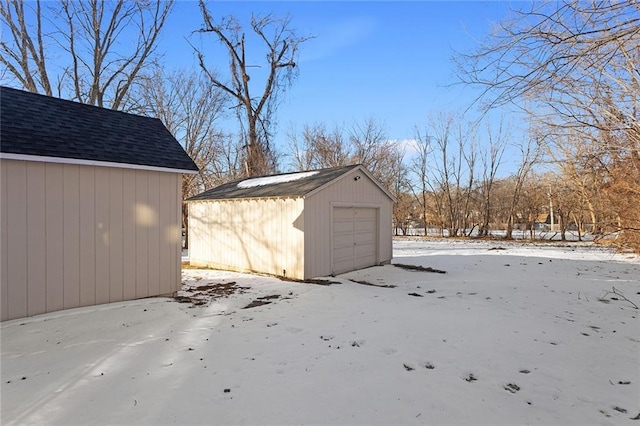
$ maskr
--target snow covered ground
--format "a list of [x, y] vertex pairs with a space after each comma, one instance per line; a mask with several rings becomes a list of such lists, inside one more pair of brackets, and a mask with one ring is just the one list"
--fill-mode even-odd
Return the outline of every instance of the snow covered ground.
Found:
[[202, 306], [157, 298], [71, 310], [1, 323], [1, 424], [6, 425], [39, 424], [79, 425], [92, 424], [442, 424], [640, 425], [640, 313], [633, 305], [640, 305], [640, 259], [587, 244], [556, 245], [450, 241], [395, 240], [393, 263], [430, 267], [447, 273], [407, 270], [390, 264], [329, 278], [340, 283], [327, 285], [286, 282], [275, 278], [206, 270], [184, 270], [185, 300], [206, 301]]

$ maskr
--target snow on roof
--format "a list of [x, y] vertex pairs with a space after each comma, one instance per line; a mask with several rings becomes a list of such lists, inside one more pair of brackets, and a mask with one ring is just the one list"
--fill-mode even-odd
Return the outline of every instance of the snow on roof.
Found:
[[270, 185], [294, 181], [302, 179], [316, 175], [319, 171], [311, 171], [309, 172], [304, 172], [281, 175], [253, 178], [242, 181], [237, 184], [237, 187], [241, 189], [251, 188], [253, 187]]

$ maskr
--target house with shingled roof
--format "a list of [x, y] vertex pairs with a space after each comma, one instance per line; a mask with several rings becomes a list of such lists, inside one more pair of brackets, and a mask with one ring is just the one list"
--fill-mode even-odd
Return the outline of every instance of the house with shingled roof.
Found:
[[197, 173], [197, 167], [178, 142], [160, 120], [96, 107], [0, 86], [0, 221], [1, 321], [65, 309], [174, 293], [181, 286], [181, 182], [183, 173]]

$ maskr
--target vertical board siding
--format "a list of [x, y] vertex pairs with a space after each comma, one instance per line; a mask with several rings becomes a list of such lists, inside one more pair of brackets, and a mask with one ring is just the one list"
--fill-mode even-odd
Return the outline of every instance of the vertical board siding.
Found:
[[123, 250], [124, 241], [123, 224], [123, 174], [121, 170], [109, 168], [109, 193], [108, 197], [109, 211], [108, 240], [109, 262], [109, 302], [124, 301], [124, 283], [123, 279], [124, 275], [124, 256], [125, 250]]
[[[175, 263], [174, 258], [174, 252], [167, 250], [158, 250], [158, 268], [154, 268], [158, 273], [158, 294], [166, 294], [170, 293], [174, 290], [171, 285], [174, 275], [171, 269], [172, 264]], [[171, 218], [175, 209], [172, 204], [174, 201], [170, 196], [176, 191], [160, 191], [158, 195], [159, 213], [159, 223], [171, 223]], [[159, 228], [159, 240], [161, 245], [174, 244], [177, 242], [172, 239], [172, 230]], [[170, 180], [172, 176], [165, 173], [158, 173], [159, 183], [158, 188], [170, 187], [174, 183]]]
[[80, 217], [80, 277], [79, 281], [80, 291], [80, 306], [88, 306], [96, 304], [96, 281], [95, 273], [96, 257], [96, 210], [95, 206], [96, 200], [96, 195], [95, 168], [89, 167], [80, 167], [80, 188], [79, 195]]
[[303, 279], [304, 269], [303, 243], [304, 239], [303, 229], [296, 228], [302, 213], [303, 199], [250, 199], [233, 201], [202, 201], [189, 203], [190, 261], [194, 264], [209, 265], [216, 268], [265, 273]]
[[[8, 224], [8, 212], [7, 173], [7, 168], [0, 164], [0, 281], [3, 283], [8, 283]], [[0, 295], [0, 321], [8, 320], [8, 286], [2, 285]]]
[[46, 164], [45, 202], [44, 209], [46, 213], [46, 238], [45, 242], [46, 258], [46, 312], [59, 310], [64, 308], [64, 250], [64, 226], [63, 167], [55, 164]]
[[69, 308], [170, 293], [178, 290], [180, 285], [180, 228], [181, 174], [12, 160], [0, 160], [1, 254], [1, 321]]
[[110, 252], [109, 247], [111, 243], [110, 238], [110, 206], [109, 202], [110, 188], [110, 174], [109, 169], [102, 167], [97, 167], [95, 170], [95, 213], [94, 230], [95, 252], [95, 304], [101, 304], [110, 302], [110, 283], [109, 279], [110, 271]]
[[148, 174], [141, 171], [135, 171], [135, 178], [136, 202], [134, 207], [135, 215], [135, 220], [136, 250], [135, 254], [136, 266], [136, 277], [135, 294], [136, 298], [148, 297], [148, 251], [149, 233], [148, 224], [150, 219], [150, 215], [148, 203]]
[[148, 172], [148, 205], [149, 209], [148, 228], [148, 284], [147, 293], [155, 295], [160, 294], [160, 277], [159, 273], [160, 263], [160, 229], [158, 225], [160, 221], [160, 213], [159, 176], [159, 172]]
[[8, 250], [7, 257], [7, 266], [9, 278], [7, 294], [8, 302], [7, 314], [11, 318], [26, 312], [28, 308], [27, 295], [27, 231], [28, 227], [26, 211], [27, 203], [26, 164], [22, 163], [13, 163], [6, 166], [8, 176], [18, 176], [17, 183], [10, 178], [7, 183], [7, 195], [8, 201], [7, 218], [8, 222], [7, 237]]
[[136, 192], [135, 181], [136, 171], [127, 169], [122, 171], [123, 177], [123, 245], [122, 249], [123, 253], [123, 300], [136, 299], [136, 254], [137, 250], [136, 245]]
[[174, 175], [174, 186], [175, 190], [170, 194], [171, 205], [175, 207], [171, 210], [174, 214], [171, 217], [171, 225], [168, 230], [169, 234], [168, 245], [169, 243], [173, 254], [171, 261], [171, 269], [173, 272], [171, 283], [171, 292], [178, 291], [181, 286], [181, 270], [182, 248], [182, 175]]
[[46, 211], [42, 208], [42, 204], [45, 199], [45, 184], [46, 174], [45, 163], [27, 163], [27, 186], [26, 190], [27, 200], [27, 259], [29, 259], [28, 267], [27, 284], [28, 316], [43, 312], [46, 308], [46, 254], [46, 247], [44, 243], [46, 239]]

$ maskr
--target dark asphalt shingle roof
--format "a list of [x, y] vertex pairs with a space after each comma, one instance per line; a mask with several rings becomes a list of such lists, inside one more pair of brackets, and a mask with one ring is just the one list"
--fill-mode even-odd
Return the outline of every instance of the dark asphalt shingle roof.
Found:
[[197, 167], [178, 142], [159, 119], [135, 115], [101, 108], [0, 86], [0, 152], [5, 153], [118, 163], [183, 170], [198, 171]]
[[[224, 199], [257, 198], [261, 198], [295, 196], [303, 196], [345, 174], [360, 165], [351, 165], [349, 166], [325, 169], [306, 172], [290, 173], [252, 178], [248, 178], [227, 183], [211, 189], [187, 199], [189, 201]], [[253, 184], [261, 182], [253, 179], [259, 179], [263, 182], [275, 181], [275, 183], [257, 185]], [[299, 176], [303, 176], [302, 178], [294, 179]]]

